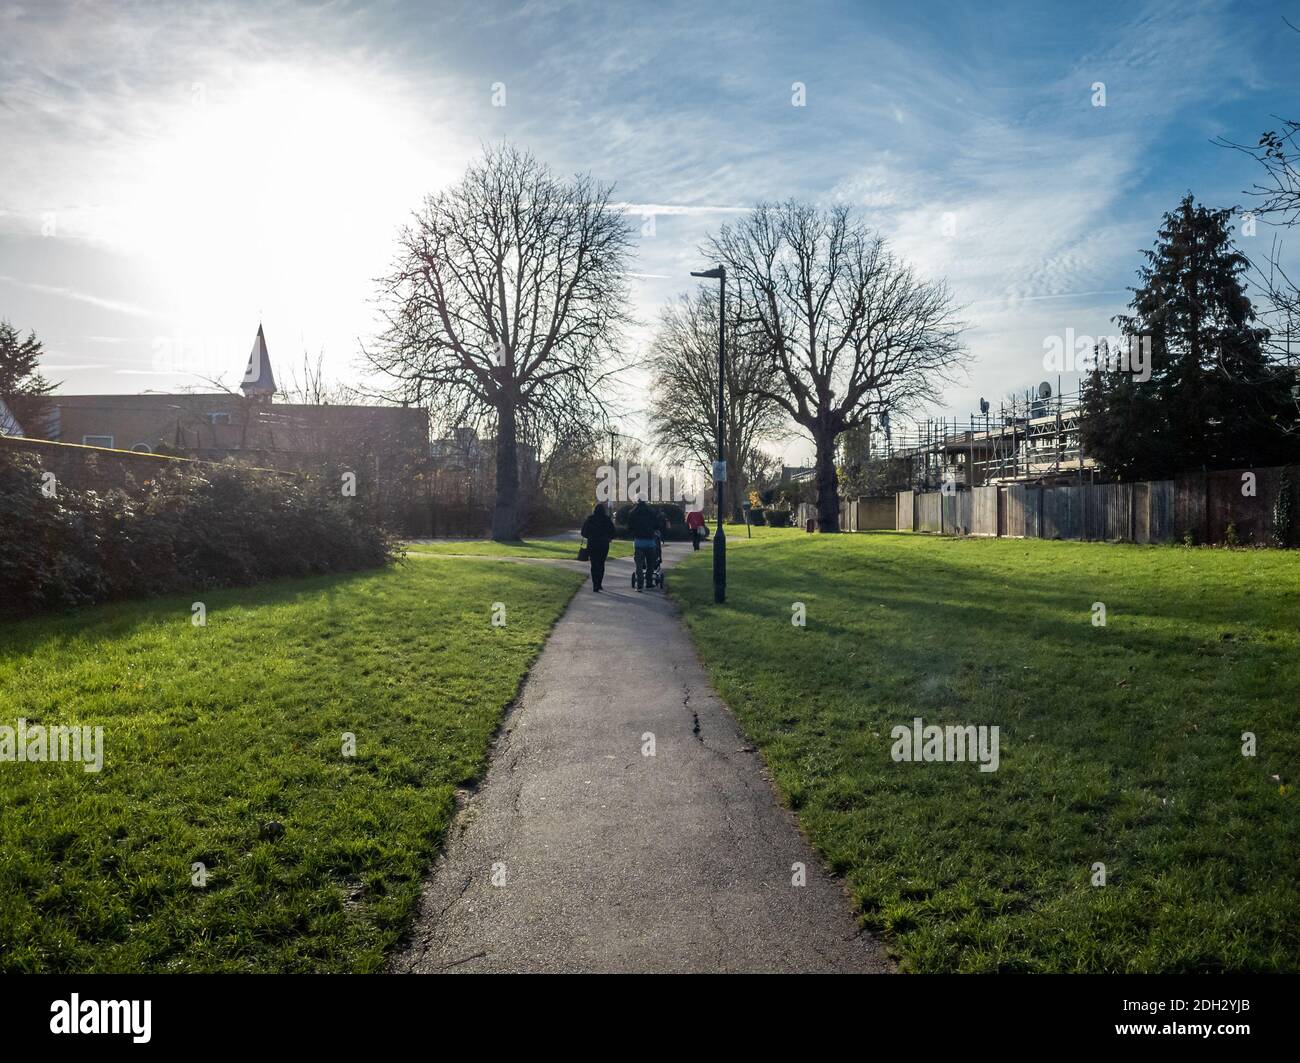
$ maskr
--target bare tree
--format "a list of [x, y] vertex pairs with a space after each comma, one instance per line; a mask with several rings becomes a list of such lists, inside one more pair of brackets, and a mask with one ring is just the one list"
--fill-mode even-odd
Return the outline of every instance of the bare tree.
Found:
[[395, 271], [382, 282], [381, 295], [388, 326], [379, 343], [365, 353], [374, 367], [396, 380], [404, 398], [433, 407], [445, 425], [474, 424], [485, 414], [496, 422], [496, 493], [491, 532], [495, 539], [517, 539], [520, 526], [518, 445], [520, 416], [595, 419], [604, 408], [601, 386], [616, 369], [626, 302], [625, 266], [631, 243], [625, 216], [611, 204], [612, 187], [583, 176], [561, 181], [526, 151], [506, 145], [489, 148], [456, 186], [428, 198], [401, 235]]
[[[657, 444], [671, 459], [709, 470], [716, 446], [718, 386], [717, 356], [718, 334], [718, 296], [710, 287], [693, 296], [683, 296], [664, 308], [651, 350], [650, 365], [654, 378], [649, 422]], [[780, 432], [784, 423], [784, 412], [770, 396], [779, 383], [769, 347], [755, 331], [743, 329], [733, 320], [728, 324], [724, 422], [724, 459], [727, 463], [726, 497], [731, 503], [732, 519], [740, 519], [747, 472], [761, 442]]]
[[296, 366], [290, 366], [289, 381], [281, 387], [280, 393], [282, 400], [307, 405], [323, 405], [345, 403], [364, 404], [368, 397], [358, 390], [328, 378], [324, 365], [324, 352], [320, 349], [314, 358], [304, 349], [302, 356], [301, 377]]
[[761, 492], [775, 483], [781, 470], [781, 456], [774, 455], [755, 447], [747, 457], [744, 470], [747, 492], [756, 490]]
[[[1293, 348], [1300, 340], [1300, 281], [1290, 275], [1282, 263], [1282, 241], [1275, 237], [1264, 264], [1252, 261], [1251, 282], [1263, 292], [1263, 304], [1259, 316], [1270, 327], [1265, 347], [1282, 374], [1294, 373], [1296, 364]], [[1300, 417], [1291, 425], [1283, 429], [1293, 433], [1300, 431]]]
[[[521, 482], [544, 511], [541, 515], [552, 522], [586, 515], [589, 509], [595, 477], [593, 460], [609, 424], [603, 409], [593, 409], [576, 393], [571, 401], [554, 401], [529, 411], [519, 422], [519, 440], [529, 449], [532, 459], [521, 472]], [[569, 385], [577, 389], [577, 381]]]
[[[1246, 213], [1283, 230], [1300, 226], [1300, 120], [1273, 115], [1274, 128], [1262, 132], [1256, 144], [1244, 144], [1222, 137], [1215, 138], [1218, 145], [1245, 153], [1259, 164], [1263, 175], [1244, 191], [1255, 203]], [[1271, 333], [1266, 348], [1285, 374], [1293, 372], [1293, 343], [1300, 324], [1300, 280], [1291, 276], [1282, 264], [1283, 252], [1282, 241], [1275, 236], [1263, 261], [1252, 259], [1251, 283], [1265, 293], [1260, 316], [1269, 326]], [[1283, 17], [1283, 21], [1292, 32], [1300, 33], [1300, 28]], [[1286, 427], [1287, 431], [1296, 432], [1295, 424]]]
[[[1263, 170], [1263, 176], [1245, 191], [1259, 204], [1252, 211], [1275, 223], [1289, 227], [1300, 224], [1300, 120], [1288, 119], [1274, 114], [1275, 128], [1263, 132], [1256, 144], [1243, 144], [1224, 137], [1214, 138], [1219, 146], [1239, 151], [1253, 158]], [[1300, 34], [1299, 29], [1288, 21], [1287, 26]]]
[[959, 336], [963, 330], [945, 283], [924, 281], [889, 251], [883, 239], [855, 219], [847, 207], [823, 209], [789, 200], [779, 205], [761, 204], [737, 226], [726, 226], [705, 247], [738, 280], [742, 320], [753, 322], [773, 357], [781, 387], [759, 392], [775, 402], [810, 435], [816, 449], [819, 528], [825, 532], [839, 531], [839, 498], [834, 454], [837, 436], [883, 410], [906, 410], [937, 396], [939, 383], [949, 380], [964, 349]]

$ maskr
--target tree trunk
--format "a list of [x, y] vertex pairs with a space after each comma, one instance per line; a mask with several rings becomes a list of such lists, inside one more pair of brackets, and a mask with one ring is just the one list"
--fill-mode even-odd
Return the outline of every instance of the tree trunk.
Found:
[[726, 503], [730, 513], [729, 519], [734, 522], [744, 522], [743, 502], [747, 500], [743, 493], [745, 485], [739, 473], [732, 471], [732, 467], [729, 463], [729, 474], [726, 486], [727, 495]]
[[839, 495], [836, 469], [834, 461], [835, 434], [823, 430], [815, 433], [818, 519], [818, 530], [823, 533], [839, 531]]
[[496, 448], [496, 492], [492, 523], [492, 538], [497, 541], [513, 541], [519, 538], [519, 485], [515, 396], [504, 391], [499, 402]]

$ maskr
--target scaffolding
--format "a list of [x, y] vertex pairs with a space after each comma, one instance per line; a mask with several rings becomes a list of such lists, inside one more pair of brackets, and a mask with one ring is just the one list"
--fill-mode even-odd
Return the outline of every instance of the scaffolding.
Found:
[[965, 422], [957, 418], [931, 418], [892, 430], [872, 433], [872, 457], [894, 463], [896, 479], [905, 479], [912, 490], [938, 490], [947, 482], [966, 487], [1033, 481], [1092, 480], [1097, 465], [1083, 453], [1080, 435], [1081, 391], [1051, 394], [1051, 388], [1041, 384], [1038, 389], [1000, 401], [996, 414], [988, 403], [984, 412], [969, 415]]

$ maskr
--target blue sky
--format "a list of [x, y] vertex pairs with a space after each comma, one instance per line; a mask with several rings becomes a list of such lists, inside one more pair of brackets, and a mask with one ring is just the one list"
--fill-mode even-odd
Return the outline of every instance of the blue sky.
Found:
[[[1250, 141], [1279, 114], [1300, 118], [1300, 39], [1282, 21], [1300, 22], [1300, 7], [1262, 3], [935, 4], [927, 3], [577, 4], [548, 0], [511, 4], [261, 3], [6, 3], [0, 10], [0, 314], [46, 340], [48, 374], [72, 392], [170, 390], [221, 374], [234, 383], [261, 318], [281, 378], [306, 350], [323, 352], [333, 376], [359, 380], [358, 344], [373, 330], [372, 282], [391, 257], [394, 231], [423, 195], [453, 181], [484, 141], [511, 138], [563, 171], [587, 171], [612, 182], [639, 224], [634, 345], [643, 348], [659, 306], [688, 286], [703, 236], [758, 200], [791, 197], [852, 204], [924, 273], [947, 278], [969, 321], [967, 379], [949, 389], [936, 412], [965, 416], [983, 394], [994, 400], [1044, 379], [1044, 343], [1052, 336], [1107, 333], [1162, 213], [1190, 189], [1207, 204], [1237, 205], [1256, 174], [1249, 159], [1211, 144], [1217, 134]], [[775, 447], [793, 462], [809, 450], [795, 437]], [[1258, 254], [1272, 235], [1264, 225], [1242, 248]], [[806, 106], [792, 106], [793, 83], [805, 85]], [[1104, 82], [1106, 106], [1093, 106], [1093, 83]], [[505, 85], [505, 106], [493, 106], [494, 84]]]

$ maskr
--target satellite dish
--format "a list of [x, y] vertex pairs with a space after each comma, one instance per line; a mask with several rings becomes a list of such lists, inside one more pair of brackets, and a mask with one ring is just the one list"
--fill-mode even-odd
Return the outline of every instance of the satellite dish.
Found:
[[981, 414], [988, 414], [990, 410], [990, 404], [985, 398], [981, 397], [979, 401], [979, 406]]
[[1050, 398], [1052, 394], [1052, 390], [1049, 382], [1043, 380], [1038, 387], [1038, 394], [1041, 399], [1045, 399]]

